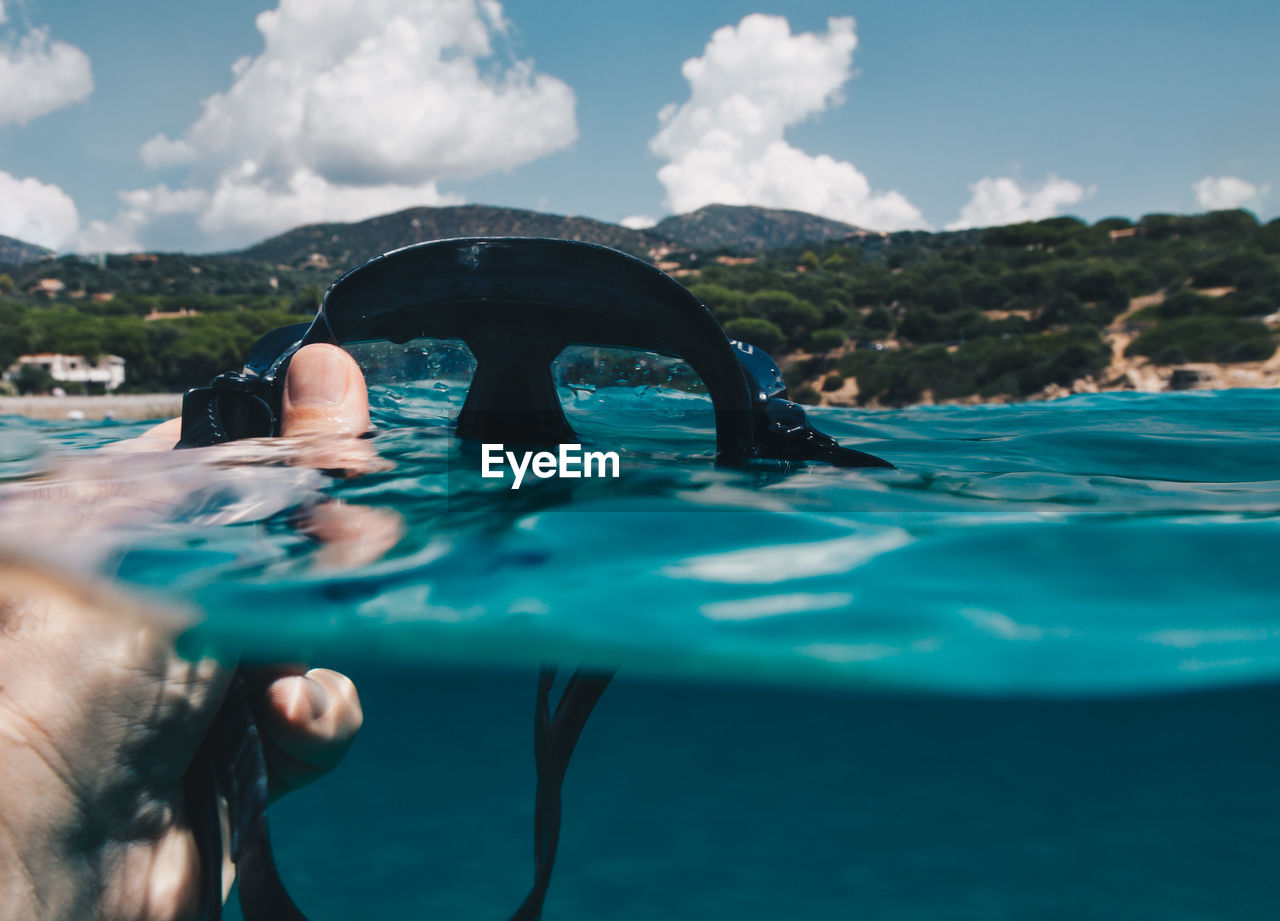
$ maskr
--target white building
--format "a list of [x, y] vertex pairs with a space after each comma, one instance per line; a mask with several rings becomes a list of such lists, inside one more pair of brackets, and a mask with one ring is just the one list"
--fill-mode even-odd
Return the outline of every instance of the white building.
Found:
[[5, 374], [5, 378], [10, 378], [24, 365], [29, 364], [44, 368], [57, 381], [66, 383], [103, 384], [105, 391], [111, 391], [122, 385], [125, 379], [125, 358], [113, 355], [104, 355], [96, 362], [91, 362], [81, 355], [68, 355], [52, 353], [21, 355]]

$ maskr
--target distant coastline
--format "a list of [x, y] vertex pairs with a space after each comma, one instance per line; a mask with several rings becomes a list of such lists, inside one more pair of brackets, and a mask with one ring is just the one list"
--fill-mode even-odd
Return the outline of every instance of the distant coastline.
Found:
[[[1197, 390], [1215, 390], [1280, 387], [1280, 348], [1267, 360], [1235, 363], [1191, 362], [1159, 364], [1143, 356], [1128, 356], [1127, 351], [1136, 334], [1127, 323], [1140, 310], [1158, 306], [1166, 300], [1163, 294], [1132, 298], [1129, 308], [1114, 319], [1103, 331], [1102, 338], [1111, 353], [1110, 364], [1098, 374], [1079, 378], [1068, 385], [1052, 383], [1038, 392], [1019, 397], [1004, 395], [985, 397], [974, 395], [937, 400], [927, 390], [918, 401], [906, 405], [966, 405], [1045, 401], [1076, 394], [1125, 391], [1151, 393]], [[822, 376], [818, 375], [806, 383], [820, 395], [821, 405], [837, 407], [884, 408], [875, 399], [859, 402], [857, 378], [850, 377], [835, 391], [821, 391]], [[813, 357], [804, 353], [796, 353], [787, 357], [787, 364], [802, 362]], [[1266, 322], [1280, 325], [1280, 316], [1270, 316]], [[1219, 290], [1212, 295], [1223, 296]]]
[[[937, 400], [926, 392], [924, 398], [906, 406], [1004, 404], [1047, 401], [1084, 393], [1122, 392], [1160, 393], [1205, 390], [1258, 389], [1280, 388], [1280, 355], [1270, 361], [1231, 365], [1202, 363], [1161, 366], [1143, 360], [1132, 362], [1120, 375], [1106, 376], [1100, 381], [1090, 377], [1080, 379], [1067, 386], [1052, 384], [1037, 394], [1015, 398], [1002, 395], [986, 398], [975, 395]], [[881, 409], [901, 409], [905, 406], [882, 406], [873, 400], [861, 404], [857, 402], [856, 379], [849, 379], [840, 391], [822, 393], [820, 405], [836, 408]]]
[[182, 395], [174, 393], [163, 394], [113, 394], [90, 396], [0, 396], [0, 416], [15, 415], [46, 421], [63, 421], [70, 420], [101, 421], [108, 418], [120, 421], [162, 420], [178, 416], [181, 412]]
[[[1192, 363], [1173, 366], [1159, 366], [1142, 359], [1136, 360], [1118, 359], [1101, 381], [1089, 377], [1079, 380], [1069, 387], [1054, 385], [1037, 394], [1017, 399], [1000, 396], [986, 399], [975, 396], [938, 400], [926, 393], [924, 399], [910, 405], [972, 405], [1046, 401], [1082, 393], [1115, 392], [1123, 391], [1153, 393], [1195, 390], [1218, 390], [1249, 388], [1280, 388], [1280, 353], [1268, 361], [1243, 364]], [[181, 413], [182, 393], [114, 394], [87, 396], [0, 396], [0, 416], [14, 415], [45, 421], [77, 421], [99, 422], [108, 419], [129, 422], [175, 418]], [[823, 393], [821, 405], [837, 408], [876, 409], [905, 407], [881, 407], [873, 401], [863, 404], [857, 402], [856, 380], [850, 379], [840, 391]]]

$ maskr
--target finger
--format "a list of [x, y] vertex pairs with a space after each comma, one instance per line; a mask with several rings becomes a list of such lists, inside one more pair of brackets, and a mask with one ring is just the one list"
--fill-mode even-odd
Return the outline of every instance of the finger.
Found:
[[337, 346], [319, 343], [305, 346], [294, 356], [287, 371], [282, 404], [281, 434], [287, 436], [312, 435], [358, 435], [368, 430], [370, 425], [367, 391], [362, 371], [351, 356]]
[[288, 674], [275, 678], [265, 686], [262, 704], [262, 731], [273, 773], [283, 782], [283, 793], [309, 782], [334, 767], [348, 750], [363, 721], [362, 710], [354, 684], [344, 674], [318, 667], [303, 674]]
[[175, 418], [155, 425], [138, 437], [106, 446], [105, 450], [115, 453], [134, 453], [154, 451], [168, 451], [174, 448], [181, 436], [182, 418]]
[[329, 571], [355, 568], [379, 560], [398, 543], [404, 533], [404, 521], [395, 510], [379, 507], [350, 505], [338, 499], [306, 508], [293, 522], [298, 530], [320, 543], [312, 561], [315, 568]]

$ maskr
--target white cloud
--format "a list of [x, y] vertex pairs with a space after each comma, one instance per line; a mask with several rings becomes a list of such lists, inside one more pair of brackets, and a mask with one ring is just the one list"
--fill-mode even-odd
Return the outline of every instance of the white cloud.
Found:
[[140, 232], [159, 219], [195, 214], [208, 202], [208, 192], [196, 189], [171, 189], [164, 183], [148, 189], [127, 190], [119, 193], [121, 208], [111, 221], [93, 220], [77, 234], [71, 245], [79, 252], [129, 252], [144, 248], [140, 238]]
[[1051, 174], [1046, 180], [1036, 185], [1025, 187], [1009, 177], [986, 177], [970, 185], [971, 198], [963, 207], [958, 218], [946, 226], [947, 231], [978, 227], [993, 226], [1045, 219], [1059, 214], [1062, 207], [1077, 203], [1093, 192], [1076, 183]]
[[432, 182], [416, 185], [387, 183], [371, 186], [356, 186], [330, 182], [320, 175], [305, 168], [298, 168], [284, 183], [270, 183], [250, 177], [223, 176], [210, 196], [199, 220], [200, 226], [216, 236], [248, 230], [257, 238], [299, 224], [333, 220], [355, 221], [412, 205], [434, 205], [461, 204], [462, 196], [441, 194]]
[[139, 149], [139, 155], [145, 165], [151, 168], [163, 168], [194, 163], [198, 158], [198, 152], [191, 144], [181, 139], [173, 140], [162, 134], [157, 134], [143, 143]]
[[[31, 30], [16, 43], [0, 43], [0, 125], [24, 123], [85, 99], [94, 90], [89, 57], [81, 50], [65, 42], [49, 40], [49, 30], [36, 28]], [[0, 22], [4, 22], [1, 7]]]
[[574, 92], [563, 81], [536, 72], [531, 62], [506, 60], [493, 50], [509, 27], [496, 0], [280, 0], [278, 8], [259, 14], [256, 24], [266, 44], [260, 55], [235, 61], [231, 87], [204, 100], [200, 117], [177, 139], [158, 134], [141, 145], [140, 156], [149, 167], [188, 167], [187, 187], [208, 193], [192, 216], [217, 245], [236, 245], [310, 221], [362, 219], [403, 207], [452, 203], [460, 199], [441, 192], [437, 183], [511, 169], [571, 145], [577, 136]]
[[653, 227], [658, 223], [657, 219], [650, 216], [639, 215], [625, 217], [619, 222], [621, 226], [635, 230], [645, 230]]
[[79, 226], [79, 215], [73, 200], [56, 185], [43, 183], [33, 178], [18, 178], [6, 172], [0, 172], [0, 234], [57, 250], [71, 240]]
[[1270, 187], [1264, 186], [1260, 189], [1254, 184], [1238, 177], [1225, 176], [1219, 177], [1207, 176], [1191, 185], [1198, 205], [1207, 210], [1235, 209], [1268, 193]]
[[691, 87], [688, 102], [668, 105], [659, 113], [660, 130], [650, 143], [652, 151], [669, 161], [657, 174], [666, 190], [666, 207], [681, 213], [712, 203], [749, 204], [802, 210], [871, 228], [893, 230], [928, 226], [920, 211], [898, 192], [872, 192], [868, 179], [851, 164], [826, 155], [812, 156], [786, 143], [784, 131], [842, 102], [840, 90], [851, 77], [852, 55], [857, 42], [853, 18], [830, 18], [826, 33], [792, 34], [786, 18], [752, 13], [735, 26], [725, 26], [715, 31], [700, 57], [686, 60], [681, 71]]

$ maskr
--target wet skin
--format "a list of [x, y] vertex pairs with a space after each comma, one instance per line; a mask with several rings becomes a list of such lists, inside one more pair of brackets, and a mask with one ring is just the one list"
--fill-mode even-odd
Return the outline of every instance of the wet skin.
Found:
[[[182, 613], [159, 609], [108, 586], [70, 578], [0, 550], [0, 815], [0, 921], [58, 921], [93, 918], [102, 921], [162, 921], [197, 918], [200, 883], [198, 849], [183, 807], [183, 777], [222, 699], [235, 664], [208, 659], [190, 662], [175, 652], [174, 640], [190, 622]], [[331, 670], [290, 664], [256, 668], [249, 677], [268, 756], [272, 798], [288, 794], [331, 770], [347, 751], [363, 720], [358, 695], [349, 679]], [[355, 475], [376, 462], [368, 443], [355, 438], [370, 427], [364, 379], [350, 356], [333, 346], [315, 345], [298, 352], [286, 378], [282, 427], [291, 462]], [[322, 543], [318, 565], [352, 566], [381, 554], [399, 537], [398, 520], [332, 504], [320, 505], [300, 526]], [[123, 447], [120, 453], [169, 450], [178, 439], [179, 420], [171, 420]]]

